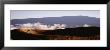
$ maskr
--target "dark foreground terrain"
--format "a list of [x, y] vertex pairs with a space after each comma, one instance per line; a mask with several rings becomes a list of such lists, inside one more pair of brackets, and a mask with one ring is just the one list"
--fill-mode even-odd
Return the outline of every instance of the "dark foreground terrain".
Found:
[[76, 28], [68, 28], [64, 29], [52, 30], [46, 30], [42, 32], [38, 33], [40, 32], [35, 32], [38, 34], [33, 34], [29, 33], [31, 34], [24, 32], [18, 30], [20, 29], [11, 30], [11, 39], [16, 40], [100, 40], [100, 27], [78, 27]]

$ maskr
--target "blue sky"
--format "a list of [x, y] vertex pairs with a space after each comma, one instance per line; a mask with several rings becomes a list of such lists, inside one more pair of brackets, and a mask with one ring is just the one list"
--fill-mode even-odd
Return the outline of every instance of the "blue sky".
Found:
[[55, 17], [68, 16], [79, 16], [79, 15], [93, 17], [100, 18], [100, 11], [96, 10], [68, 10], [70, 11], [66, 10], [61, 10], [63, 11], [55, 10], [32, 10], [34, 11], [30, 10], [11, 10], [11, 19], [19, 19], [32, 18], [38, 18], [51, 17]]

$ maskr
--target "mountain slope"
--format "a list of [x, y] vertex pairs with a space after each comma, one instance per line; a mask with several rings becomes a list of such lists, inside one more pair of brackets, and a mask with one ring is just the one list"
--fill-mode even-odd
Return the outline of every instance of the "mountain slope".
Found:
[[33, 23], [40, 22], [46, 24], [51, 24], [49, 25], [56, 24], [67, 24], [68, 26], [66, 27], [71, 27], [69, 28], [74, 27], [77, 25], [81, 26], [85, 24], [87, 24], [100, 27], [100, 19], [98, 18], [85, 16], [64, 16], [62, 17], [53, 17], [39, 18], [35, 18], [21, 19], [15, 19], [11, 20], [11, 25], [20, 24], [29, 23]]

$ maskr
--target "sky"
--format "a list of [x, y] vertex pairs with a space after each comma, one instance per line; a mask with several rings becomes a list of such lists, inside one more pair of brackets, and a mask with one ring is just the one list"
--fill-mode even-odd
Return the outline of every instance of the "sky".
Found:
[[100, 11], [98, 10], [11, 10], [10, 15], [11, 17], [11, 21], [13, 19], [20, 19], [33, 18], [38, 18], [51, 17], [56, 17], [69, 16], [77, 16], [81, 15], [82, 16], [86, 16], [93, 17], [100, 18]]

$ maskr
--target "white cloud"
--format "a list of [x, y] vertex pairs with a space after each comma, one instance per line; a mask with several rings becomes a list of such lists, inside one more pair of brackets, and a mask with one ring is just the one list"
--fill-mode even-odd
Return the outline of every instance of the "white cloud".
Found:
[[20, 26], [16, 26], [16, 27], [12, 25], [11, 26], [11, 30], [14, 29], [18, 27], [20, 29], [33, 29], [46, 30], [50, 30], [61, 29], [65, 29], [66, 28], [66, 24], [60, 24], [48, 25], [43, 25], [42, 23], [38, 22], [33, 24], [32, 23], [20, 24], [18, 25]]
[[18, 29], [18, 28], [13, 25], [11, 25], [11, 30]]
[[83, 27], [90, 27], [92, 25], [84, 24]]

